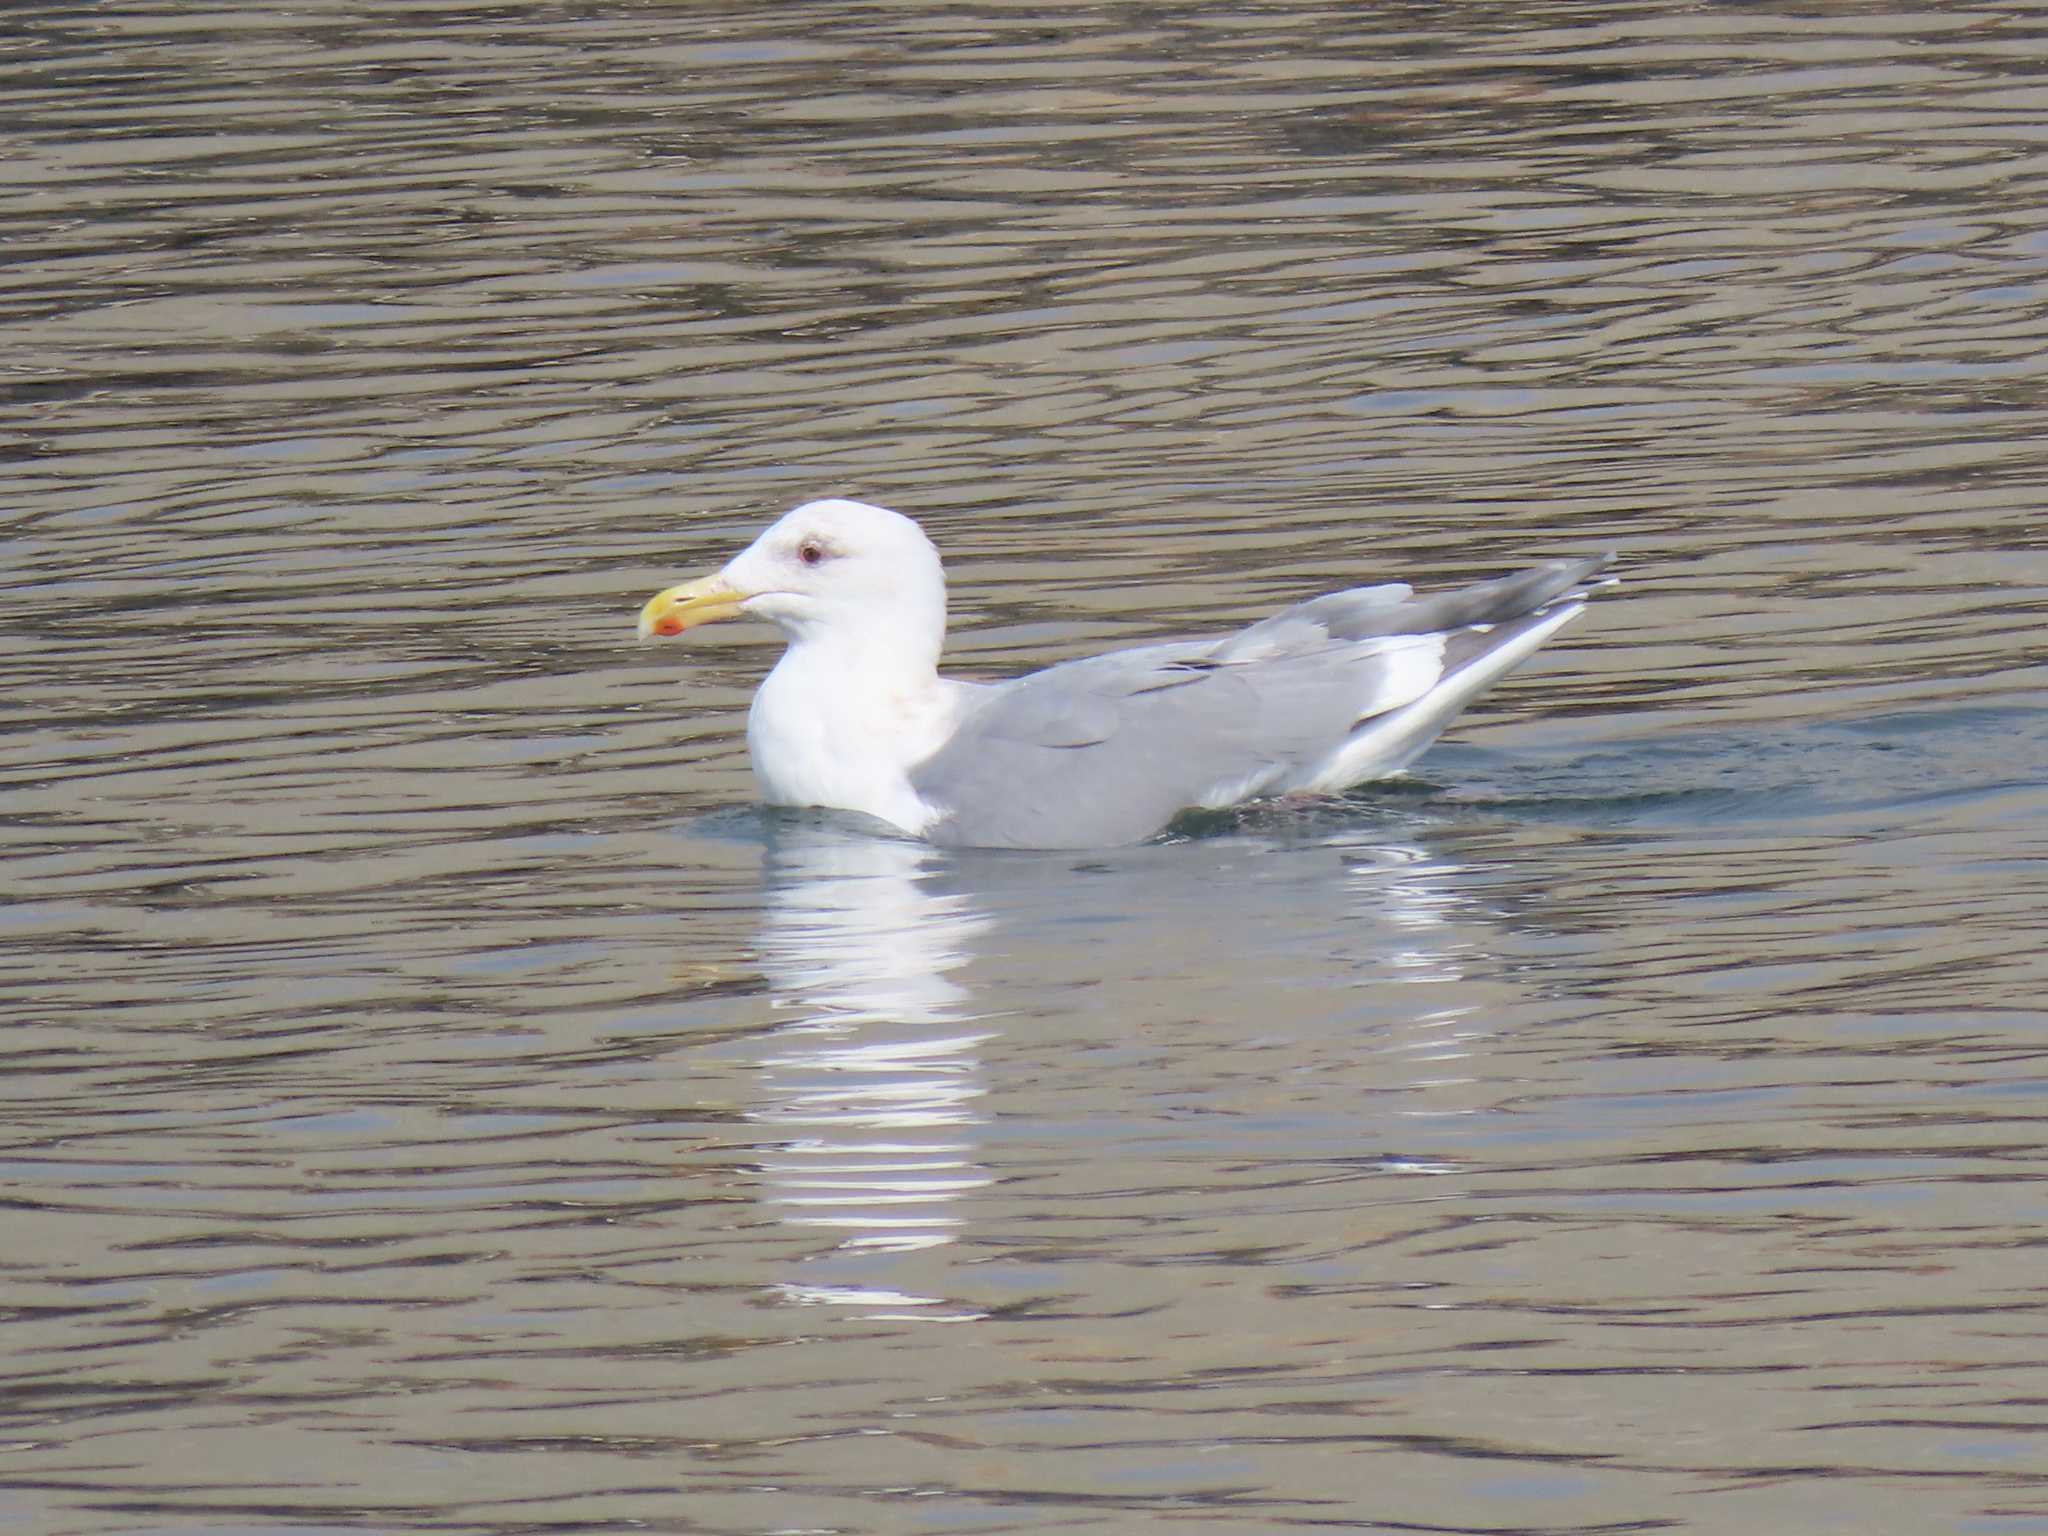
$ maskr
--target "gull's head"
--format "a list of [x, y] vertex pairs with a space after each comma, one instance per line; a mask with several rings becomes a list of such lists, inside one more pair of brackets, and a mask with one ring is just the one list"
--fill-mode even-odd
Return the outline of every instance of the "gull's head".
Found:
[[848, 499], [808, 502], [787, 513], [713, 576], [661, 591], [644, 606], [638, 623], [641, 637], [677, 635], [700, 624], [743, 614], [771, 620], [794, 639], [825, 632], [855, 634], [888, 632], [928, 639], [934, 658], [945, 627], [944, 575], [937, 551], [914, 520], [885, 508]]

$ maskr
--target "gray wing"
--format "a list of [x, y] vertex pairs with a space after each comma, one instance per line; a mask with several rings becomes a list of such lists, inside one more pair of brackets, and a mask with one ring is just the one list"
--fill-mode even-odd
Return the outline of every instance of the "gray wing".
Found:
[[1342, 739], [1357, 718], [1373, 659], [1325, 642], [1315, 651], [1235, 665], [1213, 659], [1214, 642], [1144, 647], [1063, 664], [984, 691], [943, 748], [910, 772], [913, 787], [944, 818], [926, 833], [935, 841], [985, 847], [1093, 847], [1132, 842], [1156, 832], [1181, 810], [1220, 796], [1224, 803], [1257, 794], [1307, 752]]
[[1097, 847], [1149, 837], [1189, 806], [1232, 803], [1283, 785], [1302, 765], [1335, 749], [1360, 723], [1413, 702], [1488, 650], [1494, 629], [1564, 598], [1603, 561], [1556, 562], [1502, 581], [1419, 600], [1403, 585], [1351, 589], [1297, 605], [1227, 637], [1126, 649], [1059, 665], [979, 692], [945, 747], [910, 771], [912, 786], [942, 817], [926, 834], [936, 842], [988, 847]]
[[1219, 657], [1255, 653], [1263, 646], [1309, 626], [1334, 639], [1352, 639], [1401, 634], [1443, 633], [1504, 623], [1542, 611], [1556, 603], [1585, 597], [1582, 585], [1612, 562], [1613, 554], [1580, 559], [1551, 561], [1498, 580], [1418, 598], [1403, 584], [1351, 589], [1321, 596], [1290, 607], [1225, 639], [1217, 649]]

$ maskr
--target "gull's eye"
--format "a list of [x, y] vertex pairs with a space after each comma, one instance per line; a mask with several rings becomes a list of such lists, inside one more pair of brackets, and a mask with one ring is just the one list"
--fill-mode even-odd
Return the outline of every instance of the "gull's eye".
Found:
[[807, 540], [799, 545], [797, 553], [800, 561], [807, 566], [817, 566], [826, 558], [826, 552], [822, 544], [815, 540]]

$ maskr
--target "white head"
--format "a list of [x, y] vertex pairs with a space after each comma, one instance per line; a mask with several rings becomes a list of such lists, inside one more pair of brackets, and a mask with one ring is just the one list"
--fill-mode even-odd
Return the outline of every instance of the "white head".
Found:
[[830, 499], [806, 503], [787, 513], [712, 577], [665, 590], [647, 603], [640, 617], [640, 634], [676, 635], [696, 625], [744, 613], [773, 621], [795, 642], [830, 634], [843, 642], [883, 642], [927, 657], [935, 666], [944, 635], [946, 602], [943, 569], [936, 549], [913, 520], [885, 508], [852, 500]]

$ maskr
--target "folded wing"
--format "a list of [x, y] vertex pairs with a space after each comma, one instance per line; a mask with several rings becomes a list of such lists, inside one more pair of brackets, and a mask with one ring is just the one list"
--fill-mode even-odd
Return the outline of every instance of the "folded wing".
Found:
[[978, 690], [946, 745], [910, 771], [912, 786], [941, 816], [926, 834], [937, 842], [989, 847], [1092, 847], [1137, 841], [1161, 829], [1179, 812], [1299, 789], [1329, 790], [1393, 772], [1414, 758], [1459, 709], [1577, 613], [1585, 582], [1606, 560], [1548, 564], [1500, 581], [1418, 599], [1401, 585], [1354, 589], [1309, 600], [1223, 638], [1139, 647], [1087, 658]]

